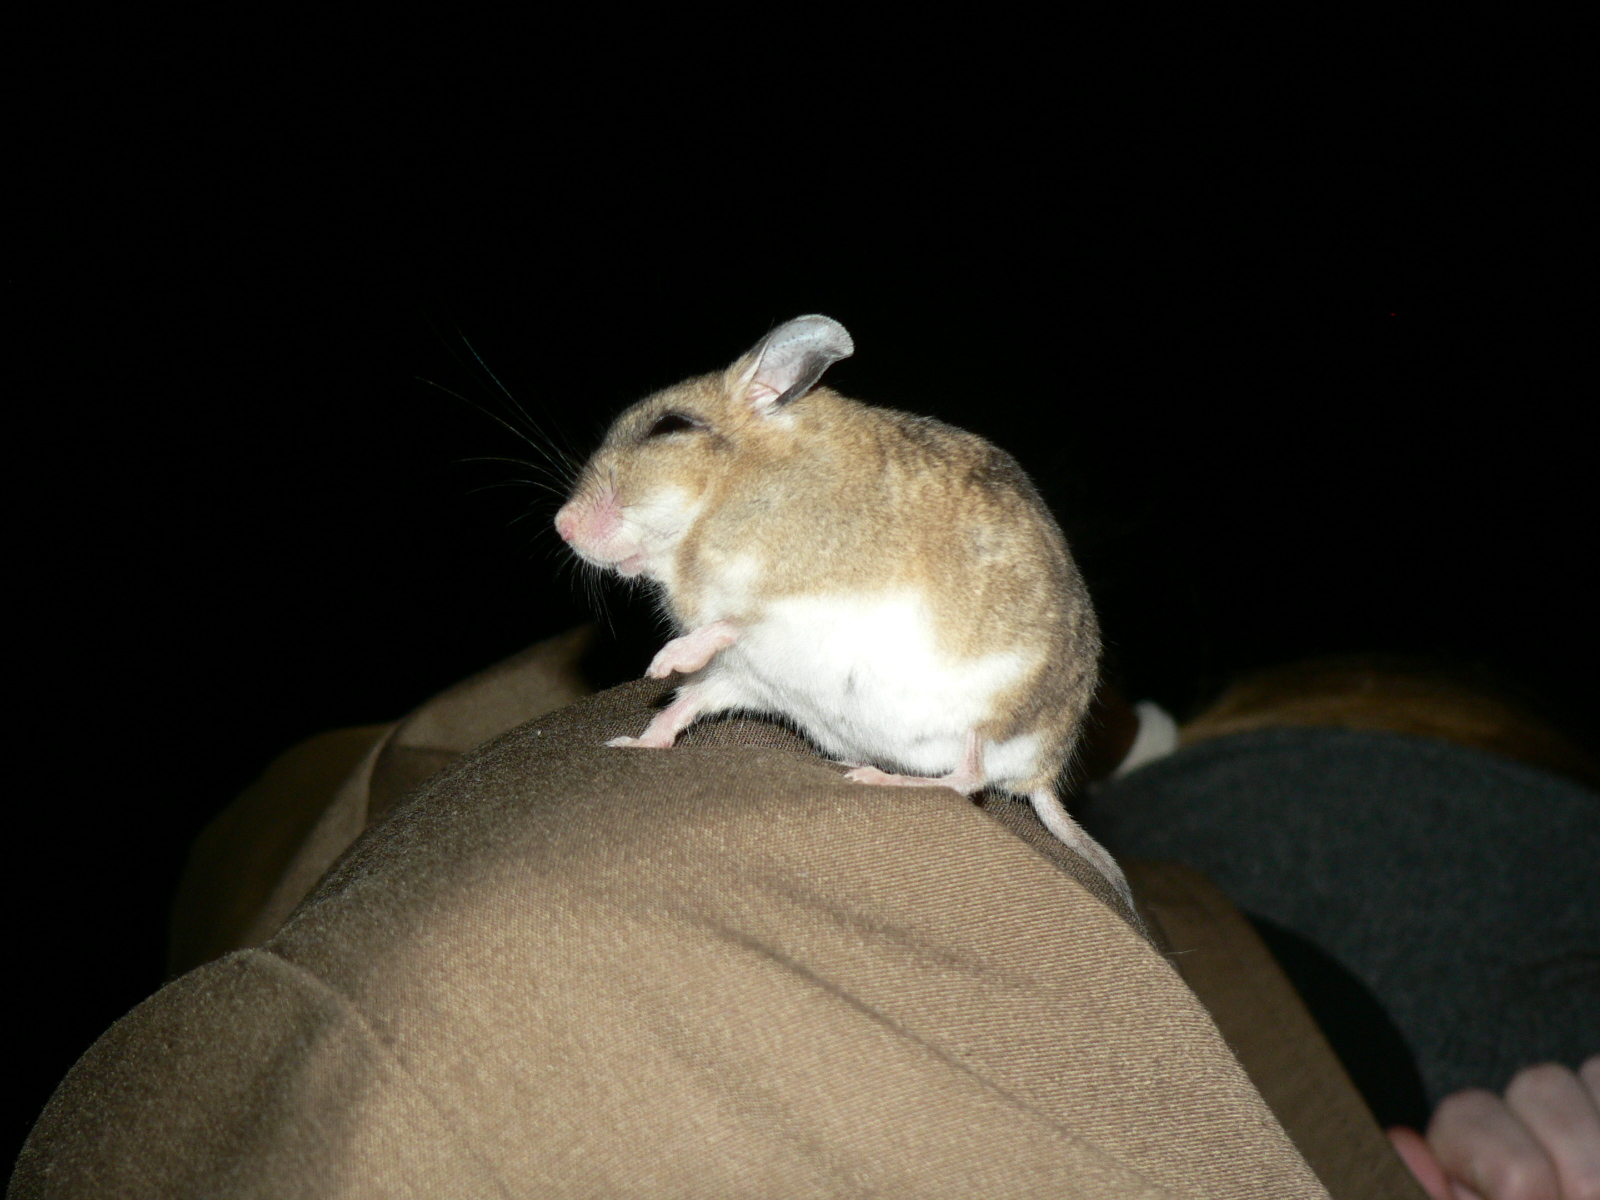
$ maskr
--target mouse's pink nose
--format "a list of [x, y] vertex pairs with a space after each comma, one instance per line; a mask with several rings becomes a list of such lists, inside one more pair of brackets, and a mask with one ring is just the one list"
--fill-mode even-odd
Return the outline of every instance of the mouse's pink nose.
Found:
[[571, 543], [576, 532], [577, 519], [572, 510], [572, 505], [568, 504], [558, 511], [555, 520], [555, 526], [559, 535], [564, 541]]

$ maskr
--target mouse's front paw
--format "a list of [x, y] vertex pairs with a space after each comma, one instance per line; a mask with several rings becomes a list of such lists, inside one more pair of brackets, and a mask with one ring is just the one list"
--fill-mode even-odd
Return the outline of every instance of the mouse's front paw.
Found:
[[687, 635], [669, 641], [654, 657], [646, 673], [649, 678], [663, 679], [675, 672], [691, 674], [704, 668], [718, 651], [734, 643], [738, 636], [737, 628], [729, 620], [718, 620]]
[[655, 655], [646, 671], [646, 677], [652, 679], [666, 679], [677, 670], [687, 674], [692, 669], [685, 665], [680, 665], [680, 657], [675, 651], [676, 643], [669, 643]]
[[647, 732], [645, 736], [637, 737], [619, 737], [608, 740], [605, 744], [609, 747], [626, 748], [641, 748], [664, 749], [670, 748], [672, 744], [671, 740], [664, 741], [651, 738]]
[[680, 638], [666, 644], [653, 658], [646, 672], [648, 678], [665, 679], [674, 673], [690, 674], [703, 668], [709, 661], [711, 655], [706, 652], [703, 646], [695, 643], [688, 638]]

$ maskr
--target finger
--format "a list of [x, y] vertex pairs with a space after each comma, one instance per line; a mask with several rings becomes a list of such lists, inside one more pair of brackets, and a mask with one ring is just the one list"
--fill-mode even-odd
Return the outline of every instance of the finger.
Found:
[[1427, 1130], [1427, 1140], [1440, 1164], [1452, 1178], [1468, 1185], [1490, 1200], [1561, 1200], [1554, 1166], [1540, 1144], [1500, 1097], [1479, 1088], [1448, 1095], [1437, 1108]]
[[1600, 1107], [1600, 1054], [1588, 1059], [1580, 1068], [1578, 1074], [1595, 1103]]
[[1506, 1104], [1537, 1139], [1554, 1166], [1562, 1200], [1600, 1200], [1600, 1109], [1580, 1078], [1561, 1064], [1549, 1063], [1525, 1068], [1514, 1076], [1505, 1093]]
[[1431, 1200], [1453, 1200], [1448, 1179], [1443, 1168], [1422, 1136], [1408, 1127], [1394, 1126], [1387, 1130], [1387, 1135], [1399, 1155]]

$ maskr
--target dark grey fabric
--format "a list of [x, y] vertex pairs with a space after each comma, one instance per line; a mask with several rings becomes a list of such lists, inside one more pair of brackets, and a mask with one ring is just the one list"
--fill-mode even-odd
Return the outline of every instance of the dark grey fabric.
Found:
[[1463, 1086], [1503, 1087], [1516, 1068], [1552, 1059], [1572, 1066], [1600, 1048], [1600, 796], [1557, 775], [1442, 740], [1327, 728], [1275, 728], [1226, 737], [1185, 748], [1100, 789], [1082, 808], [1083, 824], [1115, 854], [1180, 860], [1202, 870], [1240, 906], [1313, 940], [1365, 982], [1390, 1013], [1414, 1051], [1432, 1103]]

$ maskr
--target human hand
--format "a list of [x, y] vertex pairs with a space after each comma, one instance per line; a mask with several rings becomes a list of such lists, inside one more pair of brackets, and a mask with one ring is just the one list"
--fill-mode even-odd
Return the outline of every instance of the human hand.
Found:
[[1600, 1200], [1600, 1054], [1588, 1059], [1576, 1073], [1554, 1062], [1525, 1068], [1512, 1079], [1503, 1098], [1486, 1090], [1472, 1089], [1452, 1094], [1441, 1102], [1429, 1123], [1426, 1139], [1410, 1129], [1398, 1126], [1387, 1131], [1392, 1143], [1432, 1200]]

